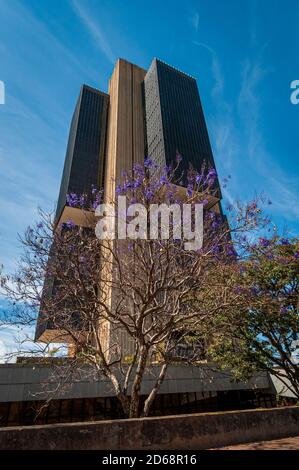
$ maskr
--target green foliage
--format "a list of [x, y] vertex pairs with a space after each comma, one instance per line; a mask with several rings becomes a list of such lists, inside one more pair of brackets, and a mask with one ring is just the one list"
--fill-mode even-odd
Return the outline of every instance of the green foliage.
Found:
[[[231, 369], [236, 379], [248, 379], [255, 370], [267, 370], [277, 374], [283, 371], [299, 396], [299, 374], [298, 365], [294, 364], [292, 358], [294, 339], [298, 338], [299, 328], [298, 300], [299, 296], [299, 274], [298, 241], [284, 245], [280, 243], [278, 239], [274, 239], [269, 247], [263, 249], [258, 245], [253, 247], [245, 260], [231, 265], [225, 269], [225, 279], [222, 274], [227, 297], [235, 296], [235, 303], [229, 307], [216, 314], [205, 335], [210, 341], [208, 349], [209, 357], [220, 365], [224, 369]], [[214, 297], [220, 296], [214, 288]]]

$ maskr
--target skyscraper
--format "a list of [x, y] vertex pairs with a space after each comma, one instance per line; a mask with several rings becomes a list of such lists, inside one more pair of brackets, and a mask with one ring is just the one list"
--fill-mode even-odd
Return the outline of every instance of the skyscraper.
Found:
[[204, 163], [209, 167], [215, 168], [215, 165], [196, 81], [194, 78], [159, 60], [154, 59], [145, 77], [144, 82], [147, 150], [148, 156], [154, 159], [160, 165], [175, 165], [176, 153], [182, 154], [182, 159], [179, 170], [185, 176], [190, 167], [199, 171]]
[[107, 124], [109, 100], [109, 95], [83, 84], [80, 92], [72, 119], [71, 124], [64, 166], [56, 212], [56, 219], [59, 220], [67, 206], [67, 194], [71, 193], [82, 194], [90, 192], [92, 185], [98, 186], [102, 187], [104, 180], [104, 167]]
[[[109, 82], [109, 90], [107, 94], [86, 85], [82, 86], [72, 120], [56, 214], [57, 223], [71, 219], [78, 225], [86, 224], [81, 209], [67, 206], [67, 194], [73, 192], [80, 195], [89, 192], [93, 184], [102, 187], [106, 201], [114, 197], [116, 184], [121, 177], [122, 171], [130, 171], [135, 163], [143, 164], [145, 154], [161, 165], [170, 165], [175, 163], [177, 153], [181, 154], [183, 158], [179, 169], [185, 176], [190, 167], [199, 171], [203, 164], [215, 168], [214, 161], [197, 85], [195, 79], [155, 58], [147, 71], [123, 59], [118, 59]], [[36, 340], [49, 341], [53, 336], [51, 332], [51, 322], [39, 318], [36, 334]], [[219, 198], [212, 198], [213, 211], [221, 212], [220, 200], [221, 196], [219, 188]], [[45, 286], [49, 287], [50, 281], [46, 279]]]

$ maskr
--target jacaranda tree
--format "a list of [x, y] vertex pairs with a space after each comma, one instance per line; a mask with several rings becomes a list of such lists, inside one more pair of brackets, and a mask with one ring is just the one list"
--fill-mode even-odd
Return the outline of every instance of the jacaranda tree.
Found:
[[[91, 194], [68, 194], [67, 203], [71, 208], [81, 209], [81, 222], [78, 226], [74, 220], [55, 221], [50, 214], [41, 212], [41, 220], [34, 226], [27, 229], [21, 240], [24, 250], [17, 273], [11, 276], [2, 274], [1, 281], [2, 290], [14, 307], [7, 310], [6, 322], [15, 325], [34, 325], [39, 314], [39, 326], [46, 324], [52, 332], [51, 339], [54, 343], [71, 344], [72, 356], [68, 361], [60, 361], [55, 368], [54, 390], [76, 379], [97, 380], [104, 378], [110, 382], [113, 392], [121, 404], [124, 416], [130, 417], [147, 416], [164, 379], [170, 364], [177, 362], [189, 364], [203, 360], [202, 342], [198, 335], [203, 325], [211, 325], [221, 312], [236, 312], [235, 307], [241, 298], [240, 292], [227, 288], [232, 279], [226, 275], [236, 265], [246, 244], [244, 240], [250, 234], [253, 238], [268, 223], [257, 200], [245, 205], [237, 204], [229, 226], [217, 203], [217, 176], [214, 169], [203, 167], [201, 172], [191, 171], [177, 180], [178, 168], [160, 168], [147, 158], [143, 166], [135, 165], [132, 174], [125, 174], [117, 186], [115, 197], [111, 201], [97, 188], [92, 188]], [[155, 379], [151, 390], [143, 391], [144, 379], [150, 373]], [[152, 222], [161, 218], [158, 228]], [[246, 296], [246, 301], [251, 302], [252, 297]], [[109, 205], [99, 206], [102, 201]]]

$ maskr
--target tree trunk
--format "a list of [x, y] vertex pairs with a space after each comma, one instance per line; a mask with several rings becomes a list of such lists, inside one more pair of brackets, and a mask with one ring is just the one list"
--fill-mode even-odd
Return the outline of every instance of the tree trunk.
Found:
[[148, 354], [148, 349], [144, 344], [139, 348], [140, 354], [136, 371], [134, 381], [132, 387], [131, 393], [130, 414], [130, 418], [140, 417], [139, 416], [140, 392], [141, 384], [146, 365], [147, 358]]
[[106, 371], [106, 376], [110, 379], [113, 385], [117, 399], [119, 400], [121, 404], [123, 409], [124, 415], [126, 418], [130, 417], [130, 404], [129, 397], [124, 394], [121, 390], [120, 384], [119, 383], [116, 377], [109, 370], [108, 374]]
[[150, 409], [157, 395], [161, 385], [163, 383], [166, 373], [168, 364], [163, 364], [163, 365], [160, 371], [158, 378], [154, 387], [146, 400], [144, 404], [143, 415], [146, 418], [149, 414]]

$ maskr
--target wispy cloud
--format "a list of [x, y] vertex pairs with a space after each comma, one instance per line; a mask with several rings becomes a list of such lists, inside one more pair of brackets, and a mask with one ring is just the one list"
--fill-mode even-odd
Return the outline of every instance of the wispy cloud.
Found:
[[[254, 59], [247, 57], [241, 63], [239, 83], [240, 87], [236, 94], [236, 98], [230, 101], [224, 92], [225, 76], [216, 52], [212, 47], [203, 42], [193, 41], [195, 45], [206, 50], [211, 55], [211, 73], [214, 82], [211, 92], [214, 110], [210, 120], [210, 128], [217, 167], [222, 175], [233, 174], [233, 179], [228, 188], [223, 189], [224, 199], [230, 202], [239, 197], [251, 197], [255, 191], [259, 192], [265, 191], [272, 201], [271, 211], [276, 215], [292, 222], [299, 219], [299, 183], [298, 178], [286, 175], [276, 155], [271, 155], [268, 149], [263, 130], [262, 92], [260, 88], [264, 85], [265, 78], [270, 77], [271, 71], [264, 66], [263, 54], [267, 47], [267, 42], [258, 52], [253, 54]], [[245, 184], [240, 184], [243, 180]]]
[[[59, 57], [63, 57], [65, 69], [67, 67], [71, 69], [72, 73], [89, 75], [89, 76], [93, 81], [96, 77], [94, 73], [86, 64], [83, 65], [74, 52], [64, 45], [62, 41], [50, 31], [46, 24], [31, 13], [24, 3], [17, 0], [12, 1], [14, 2], [0, 2], [0, 16], [15, 23], [16, 27], [22, 30], [23, 34], [29, 31], [38, 38], [38, 45], [43, 44], [48, 53], [44, 57], [40, 57], [40, 60], [50, 61], [54, 56], [57, 61]], [[0, 52], [10, 51], [10, 48], [0, 42]], [[28, 48], [24, 43], [24, 53], [28, 55]], [[31, 75], [32, 87], [37, 85], [33, 81], [33, 77]], [[31, 49], [33, 55], [35, 48], [34, 43]]]
[[248, 133], [250, 140], [250, 145], [249, 152], [251, 157], [251, 151], [254, 150], [254, 146], [262, 140], [262, 135], [258, 128], [258, 124], [260, 116], [260, 101], [257, 89], [258, 86], [267, 74], [267, 72], [261, 65], [260, 61], [254, 61], [252, 62], [247, 58], [242, 65], [241, 76], [241, 86], [238, 98], [238, 110], [241, 117], [246, 121]]
[[212, 61], [211, 65], [211, 69], [214, 80], [214, 86], [211, 91], [212, 96], [215, 97], [223, 92], [224, 86], [224, 79], [223, 74], [221, 68], [220, 62], [213, 48], [202, 42], [197, 41], [193, 41], [193, 44], [199, 47], [201, 47], [208, 51], [211, 56]]
[[[13, 271], [19, 252], [19, 245], [17, 241], [17, 232], [22, 233], [25, 227], [32, 223], [37, 216], [37, 206], [52, 210], [58, 193], [60, 172], [65, 148], [66, 135], [70, 114], [67, 105], [65, 86], [61, 86], [63, 82], [68, 83], [72, 80], [80, 83], [83, 75], [95, 78], [95, 74], [79, 60], [76, 54], [59, 39], [59, 35], [52, 32], [50, 27], [34, 14], [30, 7], [21, 2], [14, 0], [14, 2], [0, 2], [0, 15], [3, 21], [0, 37], [1, 63], [7, 76], [6, 104], [0, 110], [1, 141], [0, 148], [0, 165], [3, 176], [0, 189], [0, 211], [1, 215], [0, 238], [0, 260], [8, 271]], [[15, 33], [11, 41], [9, 36], [13, 30], [22, 32], [19, 34]], [[1, 38], [8, 38], [3, 46]], [[57, 81], [57, 69], [61, 73]], [[47, 54], [42, 53], [46, 50]]]
[[200, 20], [199, 14], [198, 12], [194, 12], [191, 17], [191, 22], [196, 32], [198, 31], [199, 25], [199, 18]]
[[[233, 106], [224, 97], [224, 87], [225, 81], [221, 63], [215, 50], [205, 43], [197, 41], [193, 41], [193, 44], [207, 51], [211, 58], [211, 72], [213, 79], [213, 85], [211, 89], [211, 96], [213, 100], [214, 108], [213, 118], [211, 121], [214, 149], [218, 157], [219, 162], [225, 172], [231, 172], [234, 159], [235, 159], [240, 148], [236, 131], [233, 115]], [[228, 189], [224, 192], [228, 194]]]
[[35, 325], [25, 326], [20, 326], [13, 324], [7, 324], [0, 327], [0, 363], [15, 362], [17, 357], [31, 356], [42, 356], [42, 357], [50, 355], [52, 350], [57, 350], [56, 355], [65, 355], [67, 351], [66, 345], [62, 343], [53, 343], [47, 344], [33, 341], [35, 333]]
[[247, 154], [251, 164], [259, 174], [263, 177], [266, 187], [267, 192], [270, 193], [273, 204], [273, 210], [283, 215], [285, 219], [294, 220], [299, 220], [299, 180], [285, 173], [278, 163], [277, 158], [269, 154], [262, 130], [261, 119], [261, 100], [258, 88], [262, 81], [269, 73], [262, 65], [261, 58], [254, 61], [247, 60], [243, 63], [241, 87], [238, 99], [238, 109], [239, 115], [242, 120], [247, 138], [246, 146]]
[[80, 3], [76, 0], [72, 0], [71, 4], [74, 10], [93, 38], [96, 44], [101, 51], [107, 59], [107, 60], [113, 64], [115, 63], [116, 57], [111, 48], [100, 25], [93, 19], [91, 15], [86, 9], [82, 7], [82, 3]]
[[33, 342], [34, 334], [34, 326], [22, 326], [21, 328], [16, 325], [11, 324], [11, 325], [0, 326], [0, 363], [7, 362], [15, 362], [17, 355], [29, 355], [33, 353], [37, 353], [40, 349], [39, 345]]

